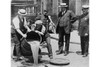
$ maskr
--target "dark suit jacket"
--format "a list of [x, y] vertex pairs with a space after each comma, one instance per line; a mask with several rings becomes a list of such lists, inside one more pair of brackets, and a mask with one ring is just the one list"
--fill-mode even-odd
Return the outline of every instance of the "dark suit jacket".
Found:
[[79, 25], [78, 29], [80, 37], [81, 36], [85, 36], [86, 32], [89, 36], [89, 14], [87, 13], [86, 15], [82, 15], [79, 17], [81, 17], [79, 21]]
[[71, 24], [70, 20], [74, 17], [75, 17], [75, 14], [70, 10], [69, 10], [64, 14], [65, 15], [61, 17], [59, 24], [60, 27], [64, 27], [65, 33], [69, 34], [71, 31]]

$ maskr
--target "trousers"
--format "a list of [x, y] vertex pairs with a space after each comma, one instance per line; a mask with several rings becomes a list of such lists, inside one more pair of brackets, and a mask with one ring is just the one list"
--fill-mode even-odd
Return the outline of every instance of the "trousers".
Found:
[[19, 57], [21, 56], [21, 41], [19, 40], [23, 37], [16, 31], [15, 30], [16, 34], [15, 33], [16, 37], [16, 40], [19, 42], [15, 44], [14, 48], [13, 55]]
[[69, 49], [70, 37], [70, 32], [69, 34], [65, 33], [64, 27], [60, 27], [62, 28], [59, 28], [59, 42], [58, 43], [59, 49], [63, 49], [62, 48], [64, 45], [64, 39], [65, 41], [65, 51], [67, 51], [68, 53]]
[[81, 47], [82, 55], [85, 55], [83, 54], [88, 53], [89, 43], [89, 36], [80, 36], [81, 42]]

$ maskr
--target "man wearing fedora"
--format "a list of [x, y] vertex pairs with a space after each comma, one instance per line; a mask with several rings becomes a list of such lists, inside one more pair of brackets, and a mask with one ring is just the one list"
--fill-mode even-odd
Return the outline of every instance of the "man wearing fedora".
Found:
[[[58, 41], [59, 46], [58, 44], [59, 50], [57, 51], [57, 55], [58, 55], [63, 53], [64, 39], [65, 41], [65, 45], [64, 56], [68, 55], [69, 51], [69, 45], [70, 39], [71, 25], [71, 19], [75, 17], [75, 14], [70, 10], [68, 10], [68, 6], [64, 6], [66, 7], [63, 6], [63, 11], [61, 13], [60, 11], [58, 24], [59, 29], [58, 27], [59, 39], [59, 43]], [[64, 37], [65, 35], [65, 39]]]
[[25, 34], [28, 30], [28, 32], [31, 31], [28, 27], [27, 24], [25, 15], [27, 15], [27, 13], [25, 9], [19, 9], [17, 15], [13, 18], [12, 22], [16, 33], [17, 39], [19, 42], [19, 43], [14, 46], [14, 52], [13, 53], [15, 57], [16, 55], [16, 60], [20, 60], [24, 58], [22, 56], [21, 53], [21, 38], [26, 38], [28, 36]]
[[82, 8], [83, 13], [80, 17], [79, 15], [79, 25], [78, 29], [81, 43], [81, 49], [83, 57], [84, 57], [88, 56], [88, 52], [89, 44], [89, 11], [88, 13], [89, 6], [87, 5], [83, 5]]
[[[61, 31], [59, 30], [60, 26], [59, 25], [61, 17], [65, 14], [66, 10], [66, 8], [64, 7], [58, 6], [62, 8], [58, 15], [58, 23], [56, 29], [56, 33], [60, 34], [58, 33]], [[59, 51], [61, 47], [58, 41], [58, 50], [55, 52], [59, 52]], [[60, 35], [59, 34], [59, 36], [60, 36]], [[60, 38], [59, 37], [59, 39], [60, 39]]]

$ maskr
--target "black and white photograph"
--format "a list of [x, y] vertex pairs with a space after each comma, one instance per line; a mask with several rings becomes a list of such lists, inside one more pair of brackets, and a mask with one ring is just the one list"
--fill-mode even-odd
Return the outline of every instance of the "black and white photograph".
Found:
[[11, 67], [89, 67], [89, 56], [90, 54], [89, 49], [90, 33], [89, 29], [90, 25], [89, 20], [89, 8], [90, 8], [89, 4], [89, 0], [12, 0], [11, 3], [11, 33], [10, 31], [11, 37]]

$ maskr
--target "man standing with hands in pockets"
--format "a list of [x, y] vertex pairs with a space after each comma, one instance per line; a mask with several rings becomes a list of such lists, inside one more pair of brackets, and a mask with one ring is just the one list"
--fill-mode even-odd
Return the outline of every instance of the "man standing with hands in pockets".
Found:
[[[58, 24], [59, 26], [58, 26], [59, 28], [58, 28], [58, 33], [59, 33], [59, 42], [58, 42], [59, 45], [58, 46], [59, 46], [59, 50], [57, 51], [57, 55], [62, 54], [63, 53], [63, 47], [64, 47], [64, 39], [65, 39], [65, 50], [64, 50], [64, 56], [65, 56], [69, 54], [70, 32], [71, 32], [71, 19], [75, 17], [75, 15], [74, 12], [71, 11], [71, 10], [68, 10], [68, 6], [62, 7], [63, 8], [63, 11], [61, 12], [62, 14], [61, 14], [62, 16], [60, 18]], [[65, 37], [65, 38], [64, 38]]]

